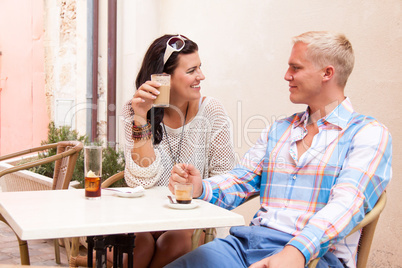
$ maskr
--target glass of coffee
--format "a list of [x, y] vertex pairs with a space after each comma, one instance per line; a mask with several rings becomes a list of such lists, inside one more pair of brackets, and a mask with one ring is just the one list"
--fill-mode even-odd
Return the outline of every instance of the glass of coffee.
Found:
[[154, 107], [169, 107], [170, 95], [170, 78], [171, 78], [169, 74], [152, 74], [151, 77], [151, 81], [155, 81], [161, 84], [161, 85], [158, 89], [160, 93], [154, 101], [153, 106]]
[[192, 200], [193, 194], [193, 184], [189, 183], [186, 183], [180, 184], [179, 183], [174, 185], [175, 195], [175, 196], [177, 203], [182, 204], [190, 204]]
[[88, 199], [100, 199], [101, 195], [101, 187], [102, 165], [102, 146], [84, 146], [84, 161], [85, 183], [85, 197]]

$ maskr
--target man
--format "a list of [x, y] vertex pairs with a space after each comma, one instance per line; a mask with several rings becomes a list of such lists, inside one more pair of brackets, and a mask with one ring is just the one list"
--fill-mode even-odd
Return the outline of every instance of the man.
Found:
[[293, 267], [305, 267], [313, 258], [320, 257], [319, 267], [356, 267], [356, 253], [360, 232], [343, 239], [374, 206], [391, 178], [391, 138], [387, 128], [373, 118], [354, 113], [350, 100], [343, 94], [345, 86], [354, 64], [353, 48], [344, 35], [325, 32], [307, 32], [293, 39], [294, 43], [284, 80], [289, 82], [290, 100], [294, 103], [308, 104], [306, 111], [276, 122], [264, 131], [255, 145], [247, 152], [239, 165], [227, 174], [210, 178], [202, 181], [198, 171], [192, 165], [180, 164], [173, 168], [169, 186], [171, 190], [174, 183], [188, 181], [194, 183], [194, 196], [226, 208], [231, 209], [239, 205], [249, 197], [259, 192], [261, 206], [249, 226], [231, 228], [231, 235], [224, 239], [217, 239], [193, 251], [172, 263], [167, 267]]

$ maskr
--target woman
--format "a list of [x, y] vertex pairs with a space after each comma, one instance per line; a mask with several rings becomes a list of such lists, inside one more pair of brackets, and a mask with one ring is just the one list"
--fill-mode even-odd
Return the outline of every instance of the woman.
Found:
[[[201, 81], [206, 78], [201, 70], [201, 62], [199, 57], [197, 44], [184, 36], [164, 35], [153, 42], [146, 53], [136, 80], [137, 89], [133, 97], [124, 107], [126, 145], [125, 150], [126, 167], [125, 172], [125, 180], [129, 186], [136, 186], [141, 185], [145, 188], [155, 186], [167, 186], [173, 165], [177, 163], [190, 163], [197, 167], [204, 178], [227, 172], [234, 167], [234, 149], [231, 139], [230, 124], [222, 104], [215, 99], [201, 96]], [[137, 233], [134, 254], [134, 267], [162, 267], [191, 250], [191, 237], [194, 230], [181, 230], [153, 233]], [[149, 81], [151, 74], [166, 73], [171, 75], [170, 104], [168, 108], [156, 108], [152, 106], [155, 99], [158, 94], [159, 83]]]

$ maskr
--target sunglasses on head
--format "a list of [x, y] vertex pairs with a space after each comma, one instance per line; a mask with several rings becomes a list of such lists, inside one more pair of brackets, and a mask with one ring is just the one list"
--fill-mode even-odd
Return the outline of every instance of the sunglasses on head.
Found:
[[174, 36], [169, 39], [166, 44], [166, 48], [164, 54], [164, 66], [172, 54], [174, 52], [178, 52], [182, 50], [184, 48], [185, 44], [185, 39], [188, 39], [182, 36], [179, 35], [175, 36]]

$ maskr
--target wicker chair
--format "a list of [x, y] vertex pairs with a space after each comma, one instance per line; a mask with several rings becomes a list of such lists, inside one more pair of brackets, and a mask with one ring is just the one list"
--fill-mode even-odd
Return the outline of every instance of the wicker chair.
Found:
[[[83, 147], [83, 143], [76, 141], [63, 141], [57, 143], [45, 145], [25, 150], [0, 157], [0, 161], [2, 161], [21, 156], [37, 152], [42, 152], [52, 148], [57, 148], [57, 152], [56, 155], [37, 160], [16, 166], [11, 165], [4, 162], [0, 162], [0, 174], [1, 190], [4, 192], [46, 190], [54, 190], [67, 189], [69, 186], [78, 156]], [[50, 180], [43, 176], [39, 175], [32, 176], [31, 172], [28, 172], [27, 169], [51, 162], [55, 162], [53, 180]], [[16, 235], [19, 243], [21, 263], [23, 265], [28, 265], [30, 264], [28, 247], [27, 242], [22, 240]], [[60, 264], [60, 253], [58, 240], [54, 240], [55, 248], [56, 262]], [[0, 214], [0, 220], [8, 224], [6, 219]]]

